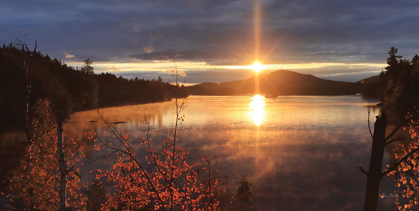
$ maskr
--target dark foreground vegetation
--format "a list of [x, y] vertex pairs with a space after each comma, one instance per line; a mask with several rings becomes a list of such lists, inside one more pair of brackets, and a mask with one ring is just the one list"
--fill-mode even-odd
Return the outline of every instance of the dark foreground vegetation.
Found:
[[170, 100], [176, 96], [181, 97], [187, 96], [186, 88], [181, 87], [177, 87], [168, 83], [164, 83], [161, 79], [151, 81], [137, 78], [130, 80], [107, 73], [95, 74], [93, 69], [91, 60], [87, 59], [81, 68], [74, 68], [57, 59], [44, 55], [35, 48], [31, 51], [24, 42], [23, 43], [4, 45], [0, 48], [0, 113], [1, 119], [0, 124], [1, 128], [10, 127], [14, 128], [19, 127], [25, 122], [29, 112], [28, 108], [33, 107], [38, 98], [48, 98], [51, 102], [55, 112], [65, 117], [76, 111], [112, 106], [143, 103], [158, 102]]
[[[13, 44], [0, 46], [0, 190], [4, 189], [7, 183], [5, 181], [6, 173], [16, 166], [18, 161], [23, 155], [25, 148], [32, 147], [34, 136], [39, 135], [32, 126], [35, 116], [35, 103], [41, 99], [48, 99], [50, 108], [55, 118], [59, 116], [65, 119], [73, 112], [78, 111], [103, 107], [143, 103], [158, 102], [171, 100], [175, 97], [185, 97], [187, 93], [184, 87], [178, 87], [164, 82], [160, 79], [150, 81], [136, 78], [129, 80], [109, 73], [95, 74], [91, 59], [87, 59], [81, 68], [70, 67], [61, 61], [42, 54], [35, 48], [31, 51], [25, 43]], [[56, 131], [49, 131], [49, 133], [56, 133]]]
[[[22, 156], [7, 176], [7, 182], [0, 187], [0, 210], [176, 210], [220, 210], [221, 208], [231, 210], [258, 210], [257, 206], [252, 203], [253, 191], [252, 184], [245, 178], [239, 179], [237, 188], [229, 189], [227, 178], [218, 176], [215, 158], [204, 157], [198, 161], [192, 161], [188, 159], [189, 150], [178, 146], [177, 130], [180, 121], [185, 121], [182, 114], [185, 104], [186, 89], [178, 84], [179, 75], [175, 74], [176, 86], [160, 81], [130, 80], [118, 78], [111, 74], [94, 74], [89, 58], [80, 70], [69, 67], [56, 59], [52, 59], [34, 50], [30, 51], [25, 44], [19, 46], [3, 46], [0, 50], [1, 98], [2, 126], [17, 125], [25, 132], [26, 141], [20, 145], [23, 150], [18, 153]], [[164, 101], [173, 99], [175, 106], [175, 126], [168, 129], [165, 139], [151, 142], [151, 134], [150, 123], [145, 119], [144, 137], [132, 137], [122, 128], [108, 122], [101, 116], [106, 128], [85, 133], [84, 137], [73, 137], [65, 132], [62, 127], [63, 119], [74, 111], [99, 107], [126, 104]], [[97, 159], [105, 159], [111, 162], [108, 167], [90, 165], [84, 168], [96, 179], [92, 181], [80, 176], [87, 145], [94, 148], [98, 155]]]
[[[389, 56], [387, 60], [388, 65], [382, 73], [378, 76], [364, 79], [363, 95], [369, 97], [374, 97], [382, 100], [382, 106], [374, 126], [373, 132], [370, 131], [372, 139], [371, 155], [368, 170], [359, 167], [361, 171], [365, 174], [367, 182], [364, 203], [364, 211], [372, 211], [377, 210], [377, 204], [380, 196], [385, 197], [389, 195], [395, 196], [395, 203], [399, 210], [419, 210], [419, 200], [418, 196], [419, 192], [419, 119], [418, 115], [419, 101], [419, 56], [415, 55], [411, 60], [401, 59], [396, 48], [391, 48], [389, 52]], [[386, 193], [380, 192], [380, 182], [386, 178], [393, 178], [396, 186], [394, 193]], [[386, 153], [389, 158], [389, 164], [384, 167]]]
[[381, 100], [386, 111], [391, 121], [399, 121], [405, 118], [406, 114], [415, 114], [419, 106], [419, 57], [416, 53], [411, 60], [402, 58], [402, 56], [397, 55], [398, 49], [392, 47], [389, 51], [389, 56], [387, 60], [388, 66], [382, 71], [380, 75], [368, 78], [361, 81], [363, 84], [363, 88], [362, 92], [363, 96], [376, 98]]
[[[239, 180], [236, 188], [230, 189], [226, 178], [218, 175], [217, 166], [215, 158], [202, 157], [199, 161], [188, 160], [189, 150], [178, 146], [177, 132], [179, 121], [184, 121], [181, 112], [185, 106], [184, 102], [176, 99], [175, 111], [176, 113], [175, 126], [169, 129], [165, 140], [151, 140], [150, 122], [145, 123], [144, 137], [131, 137], [127, 131], [108, 122], [102, 118], [107, 128], [87, 134], [84, 141], [62, 132], [62, 123], [54, 116], [49, 100], [38, 100], [33, 108], [34, 114], [29, 128], [31, 137], [19, 163], [8, 176], [8, 186], [0, 191], [0, 210], [94, 210], [218, 210], [222, 209], [233, 210], [258, 210], [257, 206], [252, 203], [253, 191], [252, 185], [245, 177]], [[82, 166], [85, 155], [85, 149], [89, 144], [93, 144], [97, 159], [109, 163], [108, 168], [101, 165], [91, 165], [83, 167], [95, 178], [93, 181], [80, 176]]]

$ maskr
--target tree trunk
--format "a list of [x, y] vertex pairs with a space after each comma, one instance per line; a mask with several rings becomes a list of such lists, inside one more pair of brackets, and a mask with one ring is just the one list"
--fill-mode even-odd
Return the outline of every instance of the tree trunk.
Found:
[[383, 109], [381, 116], [377, 116], [377, 119], [375, 123], [371, 154], [369, 169], [367, 173], [367, 181], [365, 197], [364, 202], [364, 206], [363, 211], [377, 211], [377, 204], [379, 196], [379, 188], [382, 177], [382, 166], [383, 158], [386, 142], [385, 136], [387, 123], [386, 116]]
[[57, 147], [59, 159], [60, 182], [59, 189], [59, 198], [60, 196], [59, 209], [60, 211], [64, 211], [65, 210], [66, 186], [66, 167], [64, 159], [63, 138], [63, 132], [62, 123], [63, 121], [61, 117], [58, 117], [57, 120], [58, 127], [57, 128], [57, 134], [58, 138]]

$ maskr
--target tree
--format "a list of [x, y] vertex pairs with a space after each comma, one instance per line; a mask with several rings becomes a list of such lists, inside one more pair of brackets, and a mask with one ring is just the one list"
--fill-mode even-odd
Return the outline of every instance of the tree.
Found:
[[239, 180], [239, 184], [237, 188], [236, 193], [235, 199], [238, 207], [239, 207], [239, 209], [244, 211], [245, 210], [250, 208], [250, 205], [249, 205], [252, 200], [253, 194], [253, 189], [252, 185], [248, 180], [247, 178], [240, 178]]
[[[151, 207], [157, 210], [173, 210], [177, 209], [188, 210], [217, 210], [219, 206], [219, 202], [215, 196], [220, 184], [210, 160], [204, 158], [201, 164], [187, 161], [188, 150], [177, 146], [178, 139], [177, 135], [178, 127], [184, 120], [185, 116], [181, 114], [185, 106], [185, 99], [182, 100], [178, 99], [178, 89], [176, 89], [175, 100], [175, 123], [173, 128], [169, 129], [167, 137], [161, 143], [157, 150], [153, 147], [150, 138], [150, 124], [145, 117], [146, 126], [143, 130], [145, 134], [145, 138], [133, 139], [128, 135], [124, 129], [118, 129], [110, 124], [101, 116], [107, 127], [105, 131], [96, 137], [97, 145], [95, 150], [111, 150], [111, 152], [107, 157], [111, 156], [117, 160], [113, 165], [112, 170], [106, 171], [98, 170], [97, 179], [105, 179], [112, 184], [115, 190], [113, 193], [107, 195], [107, 200], [102, 209], [108, 210], [120, 208], [129, 210], [140, 209]], [[177, 88], [180, 76], [176, 72], [174, 76]], [[138, 148], [139, 144], [143, 148]]]
[[[214, 175], [216, 171], [212, 168], [210, 160], [204, 159], [203, 165], [188, 162], [186, 158], [190, 151], [175, 146], [174, 135], [174, 130], [171, 130], [168, 138], [163, 141], [158, 150], [154, 150], [150, 141], [149, 127], [147, 126], [146, 133], [146, 137], [135, 140], [130, 138], [128, 134], [123, 129], [117, 130], [107, 123], [107, 130], [97, 137], [98, 144], [95, 150], [103, 150], [103, 148], [112, 149], [112, 153], [117, 160], [110, 171], [104, 171], [98, 170], [97, 179], [106, 178], [108, 182], [114, 183], [115, 192], [107, 195], [107, 200], [104, 206], [106, 210], [119, 208], [126, 209], [139, 209], [150, 206], [157, 210], [160, 209], [169, 210], [180, 209], [184, 210], [199, 209], [217, 209], [219, 202], [214, 196], [219, 184], [218, 180]], [[133, 145], [137, 142], [144, 147], [145, 155], [140, 157], [138, 148]], [[203, 182], [201, 174], [209, 175]], [[184, 119], [180, 116], [179, 121]]]
[[377, 205], [379, 192], [379, 188], [382, 177], [384, 176], [382, 172], [382, 166], [384, 151], [386, 143], [386, 138], [385, 138], [387, 122], [385, 112], [382, 112], [381, 116], [377, 117], [374, 128], [374, 135], [371, 134], [372, 138], [373, 138], [372, 143], [371, 155], [369, 167], [368, 172], [361, 167], [359, 167], [361, 171], [365, 174], [367, 178], [367, 182], [364, 203], [364, 211], [370, 211], [377, 210]]
[[417, 54], [416, 53], [412, 59], [412, 65], [414, 65], [414, 66], [418, 65], [419, 59], [419, 55]]
[[[49, 210], [59, 210], [59, 189], [60, 173], [58, 172], [59, 166], [57, 148], [57, 140], [55, 119], [52, 113], [51, 105], [48, 100], [39, 100], [35, 105], [34, 114], [31, 127], [31, 139], [30, 143], [27, 147], [23, 159], [17, 167], [12, 173], [9, 186], [10, 193], [7, 197], [13, 201], [23, 200], [24, 205], [30, 209]], [[71, 169], [67, 169], [68, 173], [66, 176], [66, 202], [70, 207], [79, 208], [84, 206], [84, 199], [79, 192], [83, 188], [78, 173], [81, 164], [80, 160], [83, 156], [84, 147], [79, 145], [77, 140], [67, 136], [65, 138], [65, 155], [66, 166], [71, 166]]]
[[397, 55], [398, 50], [396, 48], [392, 47], [389, 52], [389, 56], [387, 59], [387, 64], [386, 71], [382, 77], [380, 77], [380, 82], [384, 95], [382, 99], [389, 119], [392, 122], [402, 121], [408, 113], [412, 114], [416, 112], [415, 108], [419, 107], [419, 95], [417, 94], [419, 79], [419, 74], [414, 73], [419, 69], [418, 56], [414, 56], [411, 60], [402, 59], [402, 56]]
[[84, 59], [84, 64], [81, 69], [80, 71], [87, 74], [94, 75], [94, 69], [91, 65], [93, 64], [93, 61], [89, 58], [85, 60]]
[[398, 55], [397, 56], [398, 50], [398, 49], [394, 47], [391, 47], [388, 53], [389, 55], [388, 59], [387, 57], [387, 62], [388, 66], [384, 69], [386, 69], [386, 73], [390, 75], [394, 75], [397, 74], [398, 70], [399, 60], [397, 60], [403, 57]]
[[[419, 69], [418, 56], [416, 55], [410, 60], [404, 60], [401, 56], [397, 55], [398, 51], [396, 48], [392, 47], [389, 52], [387, 63], [386, 71], [380, 75], [380, 86], [384, 87], [383, 102], [383, 107], [380, 115], [375, 123], [374, 134], [370, 131], [373, 139], [372, 146], [370, 163], [368, 172], [361, 167], [360, 168], [367, 178], [367, 184], [364, 205], [364, 210], [377, 210], [378, 193], [381, 180], [385, 177], [394, 177], [398, 188], [404, 188], [400, 193], [401, 197], [396, 199], [396, 203], [401, 210], [416, 207], [418, 202], [417, 197], [418, 193], [417, 182], [418, 170], [417, 161], [419, 149], [418, 141], [418, 117], [419, 97], [418, 93], [419, 87]], [[387, 146], [392, 143], [394, 144], [401, 143], [397, 149], [400, 152], [395, 152], [395, 161], [388, 165], [386, 170], [382, 171], [382, 166], [384, 151]], [[409, 136], [404, 138], [393, 138], [394, 134], [404, 127], [409, 127]], [[395, 126], [395, 129], [388, 133], [385, 132], [388, 125]]]
[[[0, 126], [4, 129], [14, 129], [19, 128], [25, 131], [29, 131], [28, 125], [30, 125], [31, 109], [39, 98], [47, 98], [54, 106], [54, 112], [60, 113], [63, 118], [67, 118], [72, 112], [103, 107], [132, 104], [167, 101], [173, 99], [178, 91], [183, 96], [187, 96], [187, 89], [176, 90], [177, 88], [173, 85], [156, 81], [155, 82], [144, 80], [131, 80], [108, 73], [104, 73], [97, 75], [93, 73], [92, 61], [87, 59], [80, 71], [74, 68], [69, 66], [57, 59], [51, 59], [48, 55], [44, 55], [39, 52], [35, 42], [35, 48], [31, 51], [23, 40], [17, 44], [12, 44], [0, 46], [0, 115], [3, 121], [0, 122]], [[27, 134], [28, 141], [31, 137]]]
[[102, 207], [102, 206], [106, 201], [106, 192], [103, 186], [102, 187], [102, 182], [95, 180], [89, 188], [87, 192], [87, 210], [92, 211], [100, 211]]
[[419, 121], [416, 119], [410, 119], [409, 124], [408, 131], [410, 136], [409, 138], [409, 142], [404, 142], [400, 144], [398, 149], [395, 149], [395, 159], [398, 159], [398, 162], [391, 167], [387, 170], [389, 176], [393, 177], [397, 188], [396, 193], [398, 197], [396, 199], [396, 204], [399, 210], [419, 210], [419, 185], [418, 181], [419, 175]]
[[[399, 168], [405, 169], [406, 162], [418, 157], [419, 147], [416, 147], [417, 143], [408, 149], [408, 151], [401, 156], [396, 156], [397, 161], [383, 171], [382, 170], [384, 150], [391, 143], [407, 140], [403, 138], [398, 138], [392, 139], [396, 132], [410, 122], [417, 124], [418, 120], [416, 116], [410, 116], [406, 117], [406, 120], [398, 125], [386, 136], [387, 120], [385, 111], [382, 111], [380, 116], [377, 116], [377, 118], [374, 129], [374, 134], [370, 133], [373, 139], [372, 144], [370, 163], [368, 171], [366, 171], [361, 167], [358, 168], [367, 176], [367, 182], [364, 203], [364, 211], [370, 211], [377, 210], [377, 205], [379, 194], [379, 188], [381, 181], [384, 177], [394, 176], [395, 172], [399, 172]], [[414, 131], [412, 136], [417, 140], [417, 131]]]

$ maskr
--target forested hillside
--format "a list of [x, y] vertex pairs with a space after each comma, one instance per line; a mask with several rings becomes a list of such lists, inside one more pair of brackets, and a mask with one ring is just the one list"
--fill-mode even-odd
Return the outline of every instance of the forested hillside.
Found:
[[47, 98], [52, 102], [55, 113], [65, 117], [73, 112], [83, 110], [101, 107], [140, 103], [157, 102], [170, 100], [176, 96], [176, 92], [180, 97], [187, 96], [186, 88], [181, 87], [177, 87], [168, 83], [164, 83], [161, 79], [152, 81], [146, 80], [133, 79], [129, 80], [109, 73], [102, 73], [98, 75], [94, 73], [91, 60], [87, 59], [81, 68], [75, 68], [67, 65], [61, 61], [43, 54], [35, 49], [31, 50], [24, 44], [15, 45], [11, 44], [0, 47], [0, 112], [1, 118], [0, 125], [4, 127], [15, 127], [24, 124], [30, 112], [31, 106], [40, 98]]
[[347, 95], [360, 93], [362, 89], [362, 83], [355, 83], [327, 80], [318, 78], [312, 75], [302, 74], [295, 72], [284, 70], [279, 70], [277, 71], [260, 75], [258, 79], [252, 77], [239, 81], [224, 82], [219, 84], [213, 83], [203, 83], [189, 87], [190, 92], [191, 94], [206, 95], [225, 95], [244, 94], [255, 93], [256, 81], [259, 81], [259, 92], [264, 94], [283, 95]]

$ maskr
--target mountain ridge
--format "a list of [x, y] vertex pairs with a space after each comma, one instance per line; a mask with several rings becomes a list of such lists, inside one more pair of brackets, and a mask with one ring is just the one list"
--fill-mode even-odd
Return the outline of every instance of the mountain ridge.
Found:
[[256, 93], [276, 95], [348, 95], [360, 93], [362, 90], [362, 84], [358, 82], [353, 83], [351, 82], [336, 81], [318, 78], [310, 74], [303, 74], [287, 70], [278, 70], [276, 71], [259, 75], [259, 91], [255, 91], [255, 76], [240, 80], [218, 83], [205, 82], [200, 84], [188, 87], [190, 94], [199, 95], [230, 95]]

